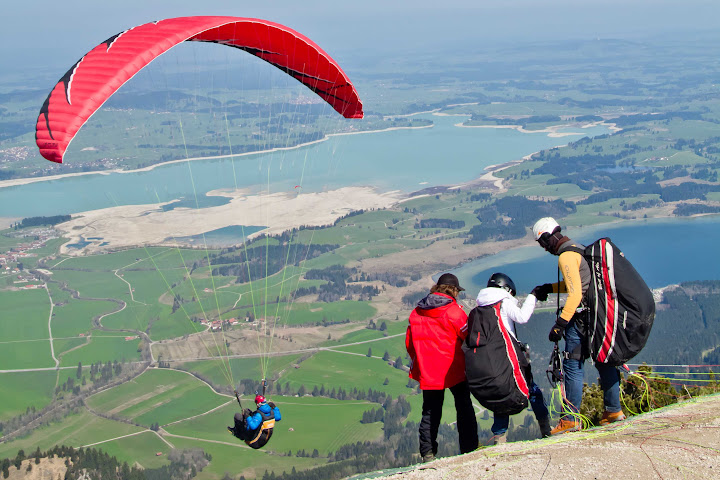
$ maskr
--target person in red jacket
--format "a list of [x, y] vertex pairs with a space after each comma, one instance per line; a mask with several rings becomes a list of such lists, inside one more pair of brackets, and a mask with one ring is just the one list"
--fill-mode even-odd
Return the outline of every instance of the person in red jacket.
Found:
[[424, 462], [434, 460], [438, 449], [437, 436], [442, 414], [445, 389], [449, 388], [454, 397], [457, 416], [460, 452], [465, 453], [475, 450], [478, 446], [477, 424], [465, 373], [465, 363], [461, 345], [467, 334], [467, 315], [456, 302], [459, 292], [465, 290], [460, 286], [456, 276], [449, 273], [442, 274], [429, 294], [419, 302], [409, 318], [409, 324], [406, 334], [406, 348], [411, 360], [410, 378], [418, 381], [423, 392], [422, 418], [419, 427], [420, 453]]

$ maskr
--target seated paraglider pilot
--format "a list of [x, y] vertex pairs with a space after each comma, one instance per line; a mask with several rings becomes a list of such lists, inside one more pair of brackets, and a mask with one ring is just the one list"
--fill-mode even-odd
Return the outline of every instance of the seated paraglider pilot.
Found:
[[268, 442], [272, 435], [275, 422], [281, 420], [281, 414], [279, 408], [272, 402], [267, 402], [264, 396], [258, 394], [255, 398], [257, 409], [254, 413], [249, 409], [243, 409], [243, 413], [236, 413], [234, 417], [234, 427], [227, 426], [228, 431], [254, 449], [258, 449], [264, 446]]

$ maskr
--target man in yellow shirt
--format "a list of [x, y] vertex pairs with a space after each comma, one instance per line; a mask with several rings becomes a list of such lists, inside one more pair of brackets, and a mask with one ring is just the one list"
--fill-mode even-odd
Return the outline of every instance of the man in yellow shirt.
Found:
[[[565, 350], [563, 362], [565, 392], [563, 413], [557, 426], [551, 431], [553, 435], [581, 429], [581, 424], [576, 415], [581, 405], [584, 379], [584, 360], [588, 358], [585, 350], [587, 330], [587, 306], [586, 295], [591, 279], [590, 267], [582, 255], [569, 247], [584, 249], [585, 247], [563, 235], [559, 225], [552, 217], [546, 217], [537, 221], [533, 227], [534, 238], [545, 250], [558, 257], [558, 265], [564, 281], [539, 287], [548, 292], [568, 294], [566, 302], [549, 335], [549, 340], [556, 343], [565, 336]], [[605, 410], [599, 424], [604, 425], [625, 419], [620, 403], [619, 382], [620, 378], [616, 367], [597, 363], [596, 367], [600, 375], [600, 381], [604, 394]]]

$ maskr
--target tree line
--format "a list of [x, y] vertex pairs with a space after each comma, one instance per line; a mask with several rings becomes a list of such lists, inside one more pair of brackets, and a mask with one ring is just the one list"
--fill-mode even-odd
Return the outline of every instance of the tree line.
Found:
[[[260, 245], [245, 249], [235, 249], [211, 256], [210, 264], [214, 267], [212, 271], [212, 275], [236, 276], [238, 283], [245, 283], [258, 280], [277, 273], [289, 265], [298, 265], [303, 261], [311, 259], [328, 252], [337, 249], [340, 245], [306, 245], [299, 243], [291, 243], [287, 242], [279, 245]], [[207, 261], [199, 261], [197, 266], [207, 266]]]
[[15, 228], [25, 228], [30, 227], [47, 225], [51, 226], [71, 220], [71, 215], [56, 215], [54, 216], [43, 216], [31, 217], [23, 218], [19, 223], [15, 225]]

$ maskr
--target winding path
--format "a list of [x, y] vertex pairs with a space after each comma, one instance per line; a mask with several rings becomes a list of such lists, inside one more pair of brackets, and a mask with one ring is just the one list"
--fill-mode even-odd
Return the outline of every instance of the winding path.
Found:
[[49, 341], [50, 343], [51, 355], [55, 363], [55, 369], [58, 369], [60, 363], [58, 359], [56, 358], [54, 349], [52, 331], [51, 324], [53, 313], [54, 307], [54, 303], [48, 287], [45, 283], [45, 289], [49, 299], [50, 305], [50, 310], [48, 320]]

